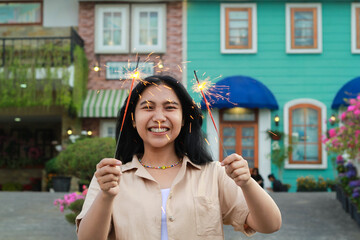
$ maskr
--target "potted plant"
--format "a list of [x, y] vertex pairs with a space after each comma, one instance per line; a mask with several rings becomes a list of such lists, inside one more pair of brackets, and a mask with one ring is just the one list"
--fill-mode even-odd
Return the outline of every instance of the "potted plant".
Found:
[[71, 180], [70, 167], [64, 159], [60, 157], [59, 158], [60, 154], [58, 156], [53, 158], [46, 162], [45, 167], [46, 172], [48, 177], [47, 178], [48, 182], [47, 184], [49, 189], [51, 188], [56, 192], [69, 192], [70, 188]]
[[279, 141], [275, 141], [272, 143], [272, 147], [270, 155], [272, 163], [277, 167], [278, 171], [278, 176], [281, 181], [282, 179], [282, 172], [284, 167], [285, 159], [287, 159], [289, 155], [292, 151], [292, 144], [287, 145], [289, 146], [284, 146], [284, 144], [279, 144]]
[[267, 131], [268, 137], [269, 137], [273, 140], [281, 140], [281, 139], [284, 134], [283, 132], [276, 130], [269, 130]]
[[75, 220], [78, 214], [81, 212], [85, 197], [87, 193], [87, 188], [83, 188], [85, 189], [81, 192], [74, 192], [69, 194], [65, 194], [63, 198], [55, 199], [53, 204], [59, 207], [60, 212], [64, 212], [67, 209], [71, 211], [65, 215], [65, 219], [71, 224], [75, 224]]
[[82, 185], [85, 184], [85, 185], [89, 184], [91, 180], [96, 169], [96, 165], [102, 158], [111, 157], [114, 155], [116, 143], [113, 138], [104, 138], [95, 137], [91, 138], [86, 138], [78, 140], [74, 143], [67, 146], [66, 149], [61, 152], [60, 153], [57, 158], [57, 165], [65, 172], [69, 175], [76, 177], [80, 179], [79, 183]]

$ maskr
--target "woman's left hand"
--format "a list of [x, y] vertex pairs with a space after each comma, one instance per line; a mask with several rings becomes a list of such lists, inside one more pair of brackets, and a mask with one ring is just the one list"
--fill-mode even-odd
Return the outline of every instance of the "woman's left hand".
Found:
[[221, 163], [222, 166], [225, 166], [225, 170], [228, 176], [233, 179], [238, 186], [242, 187], [248, 183], [251, 178], [251, 176], [250, 171], [248, 166], [248, 162], [239, 155], [237, 154], [230, 154], [232, 155], [226, 157]]

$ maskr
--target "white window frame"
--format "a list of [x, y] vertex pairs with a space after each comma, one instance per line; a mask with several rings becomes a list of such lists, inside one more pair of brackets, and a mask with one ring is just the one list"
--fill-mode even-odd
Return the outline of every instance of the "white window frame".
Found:
[[[357, 44], [357, 39], [358, 33], [360, 39], [360, 26], [358, 27], [357, 28], [357, 24], [360, 24], [360, 23], [357, 23], [356, 18], [356, 9], [359, 9], [360, 7], [360, 3], [352, 3], [351, 6], [351, 49], [352, 53], [356, 54], [360, 54], [360, 46], [358, 49]], [[359, 33], [357, 31], [359, 28]], [[360, 16], [359, 17], [360, 19]]]
[[[220, 13], [220, 37], [221, 53], [228, 54], [250, 54], [257, 53], [257, 6], [254, 2], [254, 4], [244, 4], [240, 3], [238, 4], [234, 3], [236, 4], [221, 4]], [[226, 20], [225, 18], [226, 16], [225, 12], [227, 8], [251, 8], [252, 14], [252, 19], [251, 17], [252, 25], [252, 32], [251, 41], [252, 39], [251, 45], [252, 47], [248, 49], [227, 49], [226, 46]]]
[[[322, 35], [322, 7], [321, 3], [289, 3], [287, 4], [286, 5], [286, 24], [285, 22], [286, 28], [286, 53], [296, 54], [311, 53], [322, 53], [323, 44]], [[316, 18], [317, 24], [317, 48], [299, 49], [293, 49], [291, 46], [291, 9], [294, 8], [316, 8], [317, 10], [317, 20]]]
[[[129, 53], [129, 28], [128, 24], [129, 16], [129, 5], [121, 4], [99, 4], [95, 6], [95, 34], [94, 38], [95, 44], [95, 53]], [[106, 11], [117, 12], [121, 12], [124, 19], [122, 22], [122, 32], [121, 41], [122, 45], [118, 46], [104, 46], [103, 43], [103, 13]]]
[[[284, 131], [285, 135], [289, 135], [289, 111], [290, 107], [300, 104], [309, 104], [314, 105], [320, 108], [321, 110], [321, 132], [324, 133], [327, 131], [327, 125], [325, 124], [327, 121], [326, 116], [327, 118], [327, 108], [325, 104], [317, 100], [313, 99], [304, 98], [302, 99], [297, 99], [287, 102], [284, 107]], [[286, 159], [284, 167], [286, 169], [327, 169], [327, 152], [324, 144], [321, 144], [322, 159], [320, 164], [299, 164], [289, 163], [289, 159]], [[285, 142], [284, 143], [286, 148], [288, 145], [285, 140]], [[321, 139], [317, 140], [321, 142]]]
[[100, 137], [113, 137], [106, 134], [108, 133], [107, 130], [109, 127], [114, 128], [114, 132], [115, 134], [114, 139], [116, 136], [116, 119], [112, 120], [101, 120], [100, 123]]
[[[133, 25], [131, 30], [132, 47], [131, 52], [136, 53], [148, 53], [152, 52], [161, 53], [165, 53], [166, 49], [166, 26], [167, 28], [166, 19], [166, 4], [135, 4], [131, 6], [132, 23]], [[141, 46], [139, 42], [140, 24], [138, 16], [140, 11], [154, 11], [158, 12], [159, 19], [158, 24], [158, 44], [153, 46]]]

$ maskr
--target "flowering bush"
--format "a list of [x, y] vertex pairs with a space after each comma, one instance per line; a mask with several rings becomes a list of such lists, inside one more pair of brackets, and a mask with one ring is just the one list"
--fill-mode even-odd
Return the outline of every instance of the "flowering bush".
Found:
[[77, 216], [81, 211], [87, 191], [87, 189], [85, 185], [83, 187], [83, 191], [82, 193], [78, 192], [74, 192], [69, 194], [65, 194], [63, 198], [55, 199], [53, 204], [59, 207], [60, 212], [64, 212], [68, 208], [71, 212], [65, 215], [66, 220], [70, 223], [75, 224], [75, 220]]
[[352, 190], [352, 193], [350, 197], [351, 202], [353, 202], [356, 206], [359, 213], [360, 211], [360, 179], [358, 179], [349, 182], [349, 186]]
[[327, 191], [327, 187], [328, 187], [326, 182], [323, 177], [318, 177], [318, 178], [317, 182], [316, 179], [312, 176], [308, 176], [304, 177], [301, 177], [297, 178], [296, 183], [297, 181], [297, 190], [298, 192], [317, 191]]
[[323, 141], [328, 151], [339, 154], [345, 154], [349, 155], [349, 158], [353, 160], [358, 160], [360, 157], [360, 94], [357, 98], [349, 100], [349, 105], [346, 111], [341, 114], [340, 118], [343, 125], [333, 128], [328, 131], [328, 136], [324, 136]]
[[355, 166], [350, 162], [345, 163], [345, 162], [341, 155], [338, 155], [336, 163], [337, 163], [338, 177], [340, 186], [341, 186], [345, 193], [356, 206], [359, 212], [360, 212], [360, 180], [358, 176], [357, 175], [357, 170]]

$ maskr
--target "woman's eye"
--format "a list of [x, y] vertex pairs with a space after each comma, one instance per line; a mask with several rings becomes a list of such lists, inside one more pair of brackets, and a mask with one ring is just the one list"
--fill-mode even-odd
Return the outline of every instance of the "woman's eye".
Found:
[[153, 107], [148, 105], [144, 106], [142, 109], [148, 110], [153, 109]]

